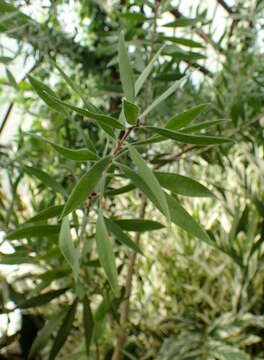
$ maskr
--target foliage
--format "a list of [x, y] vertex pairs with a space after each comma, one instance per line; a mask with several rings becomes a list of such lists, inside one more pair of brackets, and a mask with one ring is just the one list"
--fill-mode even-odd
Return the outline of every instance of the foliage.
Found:
[[[18, 310], [22, 321], [14, 335], [5, 330], [1, 339], [2, 357], [11, 358], [18, 350], [18, 333], [22, 358], [75, 359], [260, 359], [264, 359], [263, 276], [263, 221], [264, 213], [262, 188], [263, 146], [262, 114], [263, 108], [263, 67], [259, 61], [262, 55], [258, 30], [262, 27], [263, 6], [261, 1], [238, 2], [232, 7], [222, 1], [216, 1], [216, 11], [223, 10], [229, 17], [222, 35], [217, 41], [213, 29], [216, 13], [211, 17], [203, 0], [184, 17], [179, 4], [172, 5], [170, 1], [127, 2], [106, 6], [96, 1], [79, 0], [74, 11], [79, 22], [76, 35], [65, 33], [60, 13], [72, 5], [59, 1], [38, 8], [39, 20], [32, 15], [39, 6], [21, 1], [8, 2], [0, 0], [2, 43], [0, 61], [5, 72], [1, 80], [1, 101], [11, 103], [1, 125], [2, 135], [8, 123], [16, 119], [9, 114], [15, 105], [20, 125], [14, 142], [1, 146], [0, 224], [3, 234], [0, 263], [7, 266], [1, 270], [1, 313], [7, 316]], [[11, 66], [22, 57], [33, 65], [20, 81]], [[6, 48], [6, 39], [14, 39], [15, 54]], [[210, 51], [218, 56], [214, 66], [209, 68]], [[161, 27], [159, 20], [174, 17]], [[9, 253], [4, 249], [8, 243], [11, 249]], [[197, 84], [199, 71], [203, 77]]]

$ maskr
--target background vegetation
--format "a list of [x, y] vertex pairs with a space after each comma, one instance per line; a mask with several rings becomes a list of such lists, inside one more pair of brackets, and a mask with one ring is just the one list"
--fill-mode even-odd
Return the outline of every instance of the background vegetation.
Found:
[[1, 124], [0, 173], [1, 284], [0, 359], [161, 359], [203, 359], [234, 360], [264, 359], [264, 316], [263, 237], [264, 224], [263, 185], [263, 114], [264, 100], [263, 29], [264, 5], [262, 0], [206, 1], [101, 1], [94, 0], [60, 1], [0, 0], [0, 77]]

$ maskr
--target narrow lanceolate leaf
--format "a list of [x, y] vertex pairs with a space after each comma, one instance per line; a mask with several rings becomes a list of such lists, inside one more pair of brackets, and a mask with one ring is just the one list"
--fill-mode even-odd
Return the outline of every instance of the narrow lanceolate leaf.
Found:
[[129, 145], [128, 146], [128, 147], [131, 157], [136, 165], [137, 166], [139, 175], [152, 191], [154, 196], [159, 203], [161, 208], [163, 209], [163, 212], [167, 218], [170, 223], [170, 214], [166, 198], [162, 190], [158, 181], [141, 156], [138, 152], [133, 146]]
[[140, 232], [147, 232], [152, 231], [159, 230], [165, 227], [164, 225], [156, 221], [143, 219], [111, 219], [111, 223], [112, 222], [117, 225], [123, 230], [127, 231]]
[[119, 188], [108, 190], [106, 191], [104, 195], [107, 196], [114, 196], [128, 192], [134, 189], [135, 189], [135, 185], [131, 183], [129, 184]]
[[58, 205], [56, 206], [52, 206], [48, 208], [41, 211], [37, 214], [31, 218], [27, 220], [27, 223], [31, 222], [35, 222], [42, 221], [55, 217], [60, 215], [62, 211], [64, 206], [62, 205]]
[[9, 265], [28, 264], [33, 264], [37, 262], [37, 260], [35, 257], [16, 254], [17, 253], [10, 254], [6, 254], [0, 253], [0, 264], [3, 265]]
[[92, 337], [93, 332], [94, 324], [93, 316], [91, 311], [89, 299], [88, 299], [86, 295], [83, 300], [83, 322], [85, 334], [86, 353], [88, 358], [89, 358], [90, 348]]
[[167, 194], [167, 198], [169, 209], [170, 209], [171, 217], [173, 223], [179, 226], [187, 232], [205, 242], [211, 244], [211, 240], [207, 234], [194, 219], [180, 204], [176, 199], [168, 195]]
[[74, 210], [86, 200], [89, 195], [90, 195], [101, 178], [103, 172], [109, 164], [111, 157], [109, 156], [100, 160], [85, 174], [81, 177], [80, 181], [76, 184], [69, 197], [64, 207], [61, 217], [63, 217], [67, 215]]
[[71, 267], [73, 271], [75, 281], [77, 282], [79, 273], [79, 256], [78, 251], [75, 247], [73, 243], [72, 237], [70, 232], [70, 228], [69, 221], [67, 217], [65, 217], [62, 222], [61, 228], [59, 236], [59, 243], [60, 249], [64, 257], [68, 263]]
[[178, 114], [170, 118], [165, 126], [165, 128], [172, 130], [178, 130], [187, 126], [203, 111], [210, 105], [206, 102], [205, 104], [201, 104], [197, 106], [193, 107], [188, 110]]
[[14, 60], [13, 58], [5, 56], [0, 56], [0, 63], [6, 64], [10, 63], [13, 59]]
[[54, 110], [67, 114], [67, 111], [64, 109], [70, 109], [83, 116], [96, 121], [100, 124], [113, 127], [118, 129], [122, 129], [125, 127], [119, 122], [115, 118], [96, 112], [88, 111], [62, 101], [57, 97], [55, 93], [44, 84], [34, 78], [30, 77], [30, 81], [33, 87], [44, 102]]
[[36, 225], [32, 226], [25, 226], [17, 229], [8, 233], [5, 237], [8, 240], [16, 240], [26, 238], [36, 237], [40, 237], [56, 235], [59, 233], [60, 227], [59, 225]]
[[[186, 210], [181, 206], [177, 200], [170, 196], [166, 195], [168, 205], [170, 210], [171, 220], [174, 224], [179, 226], [187, 232], [203, 241], [211, 244], [211, 240], [207, 234]], [[131, 180], [140, 190], [146, 194], [146, 195], [161, 212], [163, 212], [161, 208], [159, 203], [153, 195], [152, 191], [150, 189], [137, 173], [133, 172], [131, 169], [126, 166], [119, 164], [119, 166], [123, 171], [127, 177], [131, 179]]]
[[165, 172], [155, 172], [155, 175], [159, 182], [161, 186], [169, 190], [178, 194], [193, 197], [214, 197], [214, 194], [208, 189], [204, 186], [198, 182], [188, 177], [176, 174]]
[[153, 58], [140, 75], [137, 79], [135, 83], [135, 96], [137, 96], [137, 95], [141, 89], [146, 79], [147, 79], [151, 72], [153, 68], [154, 64], [158, 58], [162, 51], [166, 45], [163, 45], [155, 55]]
[[204, 136], [188, 135], [181, 132], [178, 132], [162, 128], [153, 127], [149, 126], [144, 127], [148, 129], [150, 129], [149, 130], [166, 138], [187, 144], [192, 144], [204, 146], [207, 145], [215, 145], [233, 142], [233, 140], [229, 138], [222, 137], [208, 136]]
[[35, 167], [29, 166], [25, 166], [24, 164], [23, 169], [27, 174], [37, 177], [41, 182], [42, 182], [46, 185], [51, 188], [56, 192], [58, 192], [65, 196], [67, 196], [67, 192], [66, 191], [61, 184], [60, 184], [52, 177], [47, 173]]
[[51, 317], [45, 324], [43, 328], [38, 332], [37, 336], [34, 340], [31, 347], [28, 358], [31, 359], [45, 347], [48, 343], [52, 335], [52, 334], [58, 327], [64, 317], [66, 312], [64, 308], [63, 310], [56, 314], [52, 316]]
[[110, 232], [115, 235], [116, 239], [121, 243], [127, 246], [134, 251], [142, 255], [143, 255], [143, 253], [139, 247], [135, 244], [127, 234], [123, 232], [121, 227], [117, 224], [117, 222], [106, 219], [106, 225]]
[[52, 64], [55, 66], [62, 76], [67, 83], [73, 91], [74, 91], [80, 96], [83, 101], [85, 105], [88, 110], [94, 112], [99, 112], [100, 114], [100, 110], [95, 107], [97, 106], [95, 106], [86, 99], [83, 93], [83, 90], [72, 81], [61, 68], [60, 66], [53, 61], [51, 59]]
[[121, 124], [118, 120], [113, 117], [102, 114], [101, 113], [93, 112], [83, 109], [61, 101], [57, 99], [58, 102], [64, 106], [92, 120], [94, 120], [98, 122], [102, 126], [110, 126], [114, 128], [120, 129], [124, 129], [124, 125]]
[[139, 112], [139, 108], [134, 104], [130, 102], [125, 99], [123, 99], [123, 109], [126, 120], [129, 124], [134, 125], [137, 123], [138, 116]]
[[135, 91], [134, 80], [133, 71], [130, 62], [123, 34], [121, 32], [119, 42], [118, 59], [119, 57], [119, 68], [121, 81], [123, 89], [125, 96], [128, 100], [129, 101], [133, 103], [134, 101], [135, 95]]
[[15, 88], [16, 89], [18, 89], [18, 85], [12, 73], [7, 69], [6, 68], [6, 72], [9, 84]]
[[191, 126], [185, 127], [183, 130], [182, 128], [182, 132], [187, 133], [192, 133], [196, 131], [203, 130], [213, 126], [220, 125], [227, 122], [227, 120], [223, 120], [219, 119], [218, 120], [214, 120], [205, 122], [202, 122]]
[[111, 241], [109, 238], [102, 213], [100, 208], [99, 211], [96, 226], [96, 246], [99, 260], [104, 270], [106, 277], [109, 282], [113, 292], [117, 296], [118, 294], [118, 284], [117, 271], [115, 263], [115, 259]]
[[181, 18], [174, 21], [163, 25], [163, 26], [168, 27], [174, 27], [172, 28], [178, 27], [182, 27], [195, 25], [196, 23], [201, 21], [201, 19], [199, 18]]
[[28, 133], [31, 136], [52, 146], [53, 149], [59, 154], [68, 159], [78, 161], [94, 161], [99, 159], [98, 155], [90, 150], [86, 149], [87, 148], [79, 149], [71, 149], [61, 146], [42, 137], [34, 134]]
[[78, 300], [76, 298], [73, 303], [69, 308], [67, 314], [64, 319], [59, 329], [55, 339], [49, 356], [49, 360], [54, 360], [62, 347], [67, 339], [68, 336], [72, 328], [72, 326], [75, 316], [77, 305]]
[[29, 80], [33, 88], [42, 100], [52, 109], [58, 112], [62, 113], [67, 114], [64, 108], [56, 99], [56, 95], [50, 88], [40, 81], [36, 79], [30, 75], [28, 75]]
[[183, 46], [194, 48], [203, 48], [204, 46], [200, 43], [190, 39], [176, 37], [168, 36], [162, 36], [160, 37], [162, 40], [166, 40]]
[[153, 101], [151, 105], [140, 115], [140, 118], [143, 118], [155, 108], [162, 102], [166, 100], [169, 96], [173, 94], [179, 85], [179, 82], [176, 82], [166, 90], [163, 94]]
[[21, 309], [25, 309], [44, 305], [48, 303], [52, 300], [58, 297], [64, 293], [69, 288], [65, 288], [57, 290], [53, 291], [50, 291], [40, 295], [30, 298], [19, 303], [18, 306]]

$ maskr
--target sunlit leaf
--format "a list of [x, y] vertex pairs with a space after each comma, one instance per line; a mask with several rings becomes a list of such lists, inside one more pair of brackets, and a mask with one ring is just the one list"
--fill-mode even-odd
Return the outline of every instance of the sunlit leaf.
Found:
[[167, 218], [170, 223], [170, 213], [169, 211], [167, 202], [163, 192], [158, 181], [152, 171], [150, 170], [145, 162], [138, 152], [133, 146], [129, 145], [128, 147], [131, 156], [138, 169], [138, 172], [141, 177], [146, 183], [153, 193], [154, 196], [159, 203], [161, 208], [162, 208], [164, 214]]
[[28, 226], [21, 227], [8, 233], [5, 237], [8, 240], [16, 240], [26, 238], [36, 237], [40, 237], [56, 235], [58, 234], [60, 230], [60, 226], [58, 225], [36, 225], [32, 226], [28, 225]]
[[124, 93], [127, 100], [133, 103], [134, 101], [135, 95], [135, 91], [134, 80], [133, 71], [130, 62], [124, 38], [123, 33], [121, 32], [119, 40], [119, 48], [118, 52], [119, 62], [119, 68], [121, 81]]

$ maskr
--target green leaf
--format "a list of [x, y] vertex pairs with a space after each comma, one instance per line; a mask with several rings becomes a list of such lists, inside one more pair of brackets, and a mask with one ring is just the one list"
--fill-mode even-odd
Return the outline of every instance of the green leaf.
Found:
[[128, 144], [128, 148], [132, 159], [136, 165], [138, 169], [138, 173], [145, 183], [146, 183], [153, 193], [153, 195], [159, 203], [161, 208], [162, 208], [164, 214], [167, 218], [169, 223], [170, 223], [170, 214], [166, 198], [162, 190], [158, 181], [143, 159], [138, 152], [133, 146], [129, 145]]
[[86, 148], [78, 149], [71, 149], [61, 146], [42, 137], [35, 134], [29, 133], [27, 133], [31, 136], [52, 146], [56, 152], [68, 159], [76, 161], [94, 161], [99, 159], [98, 155], [90, 150]]
[[192, 144], [204, 146], [205, 145], [214, 145], [228, 143], [233, 142], [233, 140], [229, 138], [221, 137], [208, 136], [204, 136], [188, 135], [181, 132], [178, 132], [162, 128], [147, 126], [143, 127], [146, 128], [153, 132], [158, 134], [169, 139], [170, 139], [187, 144]]
[[176, 37], [170, 36], [160, 36], [161, 40], [165, 40], [170, 41], [174, 43], [176, 43], [183, 46], [194, 48], [203, 48], [204, 46], [200, 43], [190, 39]]
[[172, 28], [179, 27], [192, 26], [196, 24], [196, 23], [201, 21], [201, 19], [199, 18], [180, 18], [174, 21], [163, 25], [165, 27], [174, 27]]
[[66, 115], [67, 114], [63, 106], [57, 101], [56, 94], [47, 86], [43, 83], [32, 76], [28, 74], [28, 78], [33, 88], [42, 100], [52, 109], [58, 112], [60, 112]]
[[16, 240], [25, 238], [38, 237], [42, 237], [47, 236], [56, 235], [59, 233], [60, 227], [59, 225], [36, 225], [32, 226], [27, 226], [21, 227], [15, 230], [8, 233], [5, 237], [6, 240]]
[[62, 288], [64, 289], [54, 290], [56, 291], [53, 290], [37, 296], [27, 299], [19, 303], [18, 306], [21, 309], [27, 309], [32, 307], [36, 307], [44, 305], [48, 303], [54, 299], [65, 293], [66, 290], [68, 290], [68, 288]]
[[154, 64], [160, 55], [166, 45], [163, 45], [159, 50], [154, 56], [150, 62], [143, 71], [137, 79], [135, 83], [135, 96], [137, 96], [137, 95], [141, 89], [146, 79], [147, 79], [151, 72], [153, 68]]
[[105, 219], [105, 223], [109, 231], [114, 234], [117, 240], [121, 243], [127, 246], [134, 251], [139, 254], [143, 255], [143, 253], [140, 248], [136, 245], [136, 243], [132, 241], [130, 237], [122, 231], [122, 228], [118, 225], [116, 221], [112, 221], [108, 219]]
[[115, 223], [121, 229], [126, 231], [141, 232], [147, 232], [152, 231], [159, 230], [165, 227], [164, 225], [156, 221], [141, 219], [111, 219], [111, 222]]
[[143, 14], [134, 12], [124, 12], [126, 13], [122, 13], [121, 12], [120, 17], [125, 19], [127, 20], [139, 22], [143, 22], [148, 20]]
[[206, 102], [205, 104], [201, 104], [197, 106], [190, 108], [190, 109], [170, 118], [165, 126], [165, 128], [172, 130], [178, 130], [187, 126], [203, 111], [210, 105]]
[[155, 172], [155, 175], [159, 182], [161, 186], [171, 191], [182, 195], [194, 197], [215, 197], [213, 193], [208, 189], [204, 186], [198, 182], [188, 177], [176, 174], [165, 172]]
[[74, 210], [87, 199], [88, 196], [90, 195], [101, 178], [103, 172], [109, 164], [111, 157], [109, 156], [100, 160], [94, 164], [92, 168], [88, 170], [88, 172], [81, 177], [80, 181], [76, 184], [69, 197], [65, 205], [62, 213], [61, 218], [67, 215]]
[[54, 60], [50, 60], [53, 65], [55, 66], [71, 89], [79, 95], [83, 101], [88, 110], [92, 112], [99, 112], [100, 114], [100, 110], [95, 107], [97, 106], [95, 106], [87, 100], [83, 94], [83, 89], [80, 89], [65, 73]]
[[66, 313], [65, 309], [62, 309], [60, 312], [52, 316], [51, 317], [45, 324], [43, 328], [38, 332], [37, 336], [34, 340], [30, 349], [29, 355], [28, 358], [30, 359], [32, 358], [44, 348], [48, 343], [54, 331], [59, 325]]
[[129, 124], [134, 125], [137, 123], [138, 116], [139, 112], [139, 108], [134, 104], [130, 102], [125, 99], [123, 99], [123, 109], [126, 120]]
[[68, 336], [72, 328], [72, 327], [76, 312], [78, 299], [76, 298], [72, 305], [69, 308], [67, 314], [64, 319], [58, 331], [57, 335], [55, 339], [49, 356], [49, 360], [54, 360], [62, 347], [67, 339]]
[[7, 69], [6, 68], [6, 72], [9, 84], [16, 89], [18, 89], [18, 85], [12, 73]]
[[[207, 243], [213, 244], [207, 234], [193, 218], [188, 213], [179, 203], [176, 199], [166, 194], [167, 201], [170, 212], [172, 222], [179, 226], [187, 232], [196, 237]], [[161, 212], [163, 212], [158, 201], [156, 199], [150, 189], [137, 173], [133, 172], [129, 167], [119, 164], [119, 166], [123, 171], [125, 173], [126, 177], [131, 179], [131, 180], [140, 190], [146, 194], [146, 195]], [[119, 225], [121, 227], [120, 222]]]
[[0, 264], [3, 265], [9, 265], [28, 264], [33, 264], [37, 262], [35, 257], [29, 256], [23, 256], [18, 253], [6, 254], [0, 253]]
[[135, 95], [135, 91], [134, 80], [133, 71], [130, 62], [124, 38], [123, 33], [121, 32], [119, 40], [119, 47], [118, 51], [119, 65], [120, 76], [123, 89], [125, 96], [128, 100], [129, 101], [133, 103], [134, 101]]
[[56, 206], [52, 206], [48, 208], [41, 211], [37, 214], [31, 218], [27, 220], [27, 223], [32, 222], [36, 222], [46, 220], [60, 215], [62, 211], [64, 206], [62, 205], [58, 205]]
[[65, 196], [67, 196], [67, 192], [66, 191], [61, 184], [60, 184], [52, 177], [47, 173], [37, 168], [36, 167], [23, 165], [23, 170], [28, 174], [36, 177], [47, 186], [51, 188], [56, 192], [58, 192]]
[[207, 243], [212, 244], [211, 240], [207, 234], [193, 218], [180, 204], [176, 199], [168, 195], [166, 195], [171, 215], [171, 219], [173, 223], [179, 226], [187, 232], [203, 241]]
[[89, 299], [86, 295], [83, 300], [83, 318], [84, 332], [85, 338], [86, 350], [87, 358], [89, 358], [90, 348], [92, 337], [93, 332], [94, 324], [93, 316], [91, 311]]
[[80, 108], [56, 99], [57, 102], [70, 109], [81, 115], [93, 120], [97, 121], [102, 127], [108, 126], [119, 129], [124, 129], [124, 125], [119, 122], [118, 120], [113, 117], [102, 114], [101, 113], [93, 112], [83, 109]]
[[115, 263], [115, 258], [112, 246], [111, 240], [109, 239], [107, 231], [101, 209], [99, 209], [98, 214], [96, 226], [96, 246], [99, 260], [104, 270], [106, 277], [109, 282], [113, 292], [117, 296], [118, 294], [118, 282], [117, 271]]
[[149, 113], [162, 102], [166, 100], [169, 96], [173, 94], [179, 85], [179, 82], [176, 82], [168, 88], [165, 92], [152, 102], [152, 104], [141, 114], [139, 118], [143, 118]]
[[218, 125], [222, 125], [222, 124], [227, 122], [227, 120], [222, 120], [218, 119], [220, 120], [215, 120], [204, 122], [199, 123], [191, 126], [185, 127], [187, 128], [182, 129], [182, 132], [186, 133], [190, 133], [194, 132], [198, 130], [203, 130], [208, 128], [209, 127]]
[[75, 281], [77, 282], [79, 274], [79, 256], [78, 251], [75, 247], [71, 236], [70, 229], [69, 221], [67, 217], [65, 217], [62, 222], [61, 228], [59, 236], [59, 243], [60, 249], [64, 257], [72, 269], [73, 271]]
[[107, 196], [113, 196], [125, 193], [130, 191], [134, 189], [135, 189], [135, 188], [134, 184], [130, 183], [130, 184], [124, 186], [116, 189], [107, 190], [104, 195]]
[[0, 56], [0, 63], [7, 64], [14, 60], [13, 58], [6, 56]]

